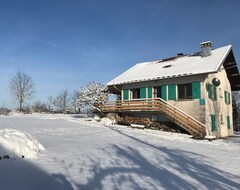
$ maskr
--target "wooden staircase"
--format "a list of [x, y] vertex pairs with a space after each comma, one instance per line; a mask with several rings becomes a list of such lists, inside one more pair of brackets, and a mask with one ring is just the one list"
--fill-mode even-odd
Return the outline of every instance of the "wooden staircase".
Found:
[[195, 138], [203, 138], [206, 134], [206, 129], [205, 125], [186, 113], [172, 105], [166, 101], [160, 98], [154, 98], [152, 99], [139, 99], [119, 101], [109, 102], [106, 103], [101, 105], [97, 105], [98, 109], [99, 109], [103, 112], [116, 112], [135, 111], [133, 112], [140, 111], [159, 111], [163, 113], [175, 123], [190, 133]]

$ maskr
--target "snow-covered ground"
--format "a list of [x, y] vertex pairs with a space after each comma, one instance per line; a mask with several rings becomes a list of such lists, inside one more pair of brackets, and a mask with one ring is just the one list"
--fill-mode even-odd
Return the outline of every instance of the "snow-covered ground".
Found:
[[33, 114], [29, 115], [0, 116], [0, 131], [6, 128], [17, 130], [33, 136], [41, 143], [46, 150], [39, 153], [37, 158], [33, 159], [20, 159], [10, 160], [6, 159], [0, 160], [0, 189], [3, 190], [50, 190], [54, 189], [58, 190], [87, 189], [91, 190], [98, 189], [170, 189], [225, 189], [240, 190], [240, 134], [236, 134], [235, 138], [222, 139], [210, 142], [205, 140], [196, 140], [192, 139], [187, 135], [150, 130], [132, 129], [126, 126], [121, 126], [117, 125], [113, 126], [109, 123], [98, 122], [75, 115], [62, 115]]
[[45, 150], [43, 146], [31, 135], [17, 130], [15, 129], [3, 129], [5, 130], [0, 130], [0, 146], [1, 144], [0, 151], [0, 159], [10, 159], [29, 158], [35, 158], [37, 157], [39, 152]]

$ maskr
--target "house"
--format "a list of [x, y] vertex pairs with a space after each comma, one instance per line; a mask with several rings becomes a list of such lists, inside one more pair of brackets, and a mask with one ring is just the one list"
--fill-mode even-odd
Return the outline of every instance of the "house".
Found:
[[118, 94], [121, 99], [115, 102], [107, 102], [99, 107], [106, 114], [113, 113], [118, 116], [129, 115], [138, 118], [148, 118], [152, 121], [163, 121], [171, 122], [176, 124], [194, 136], [202, 138], [208, 136], [222, 137], [231, 136], [233, 133], [233, 126], [231, 96], [231, 91], [240, 91], [240, 78], [238, 69], [231, 45], [213, 49], [210, 41], [200, 43], [201, 47], [201, 52], [189, 54], [183, 54], [181, 53], [176, 56], [165, 59], [137, 64], [112, 80], [107, 84], [108, 89], [111, 93]]

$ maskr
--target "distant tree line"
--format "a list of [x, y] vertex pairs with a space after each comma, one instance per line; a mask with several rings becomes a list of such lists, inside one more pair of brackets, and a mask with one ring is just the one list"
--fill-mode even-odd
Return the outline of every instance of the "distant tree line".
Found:
[[71, 93], [69, 93], [68, 89], [62, 89], [56, 97], [50, 96], [48, 99], [47, 107], [49, 111], [64, 112], [80, 112], [84, 110], [86, 110], [91, 111], [94, 107], [95, 109], [94, 104], [97, 103], [106, 101], [108, 97], [108, 93], [106, 85], [98, 82], [91, 82], [77, 90], [75, 90]]
[[[106, 88], [106, 85], [98, 82], [91, 82], [82, 87], [78, 90], [71, 92], [67, 89], [61, 89], [57, 96], [49, 96], [46, 103], [39, 100], [32, 102], [29, 106], [28, 102], [34, 97], [35, 92], [35, 86], [32, 77], [26, 73], [22, 72], [17, 72], [10, 81], [9, 86], [11, 96], [13, 100], [18, 106], [18, 110], [21, 112], [31, 112], [29, 111], [38, 112], [47, 112], [68, 113], [72, 113], [79, 112], [83, 110], [87, 110], [91, 111], [94, 107], [94, 103], [108, 100], [107, 99], [108, 95]], [[6, 113], [8, 111], [3, 109], [2, 108], [2, 112]]]

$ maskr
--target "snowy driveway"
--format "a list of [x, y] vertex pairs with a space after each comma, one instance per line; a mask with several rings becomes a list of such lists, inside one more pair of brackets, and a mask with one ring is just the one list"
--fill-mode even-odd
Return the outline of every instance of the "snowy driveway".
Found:
[[16, 189], [34, 190], [65, 189], [63, 190], [82, 189], [92, 190], [97, 189], [106, 189], [110, 190], [115, 189], [170, 189], [226, 189], [240, 190], [240, 171], [239, 167], [240, 159], [240, 144], [226, 140], [219, 140], [211, 142], [190, 139], [188, 135], [169, 133], [158, 131], [131, 129], [125, 126], [121, 126], [107, 127], [100, 123], [93, 121], [85, 121], [85, 119], [67, 115], [39, 115], [34, 115], [0, 117], [0, 129], [11, 128], [23, 131], [31, 134], [45, 147], [46, 152], [41, 153], [37, 159], [9, 160], [0, 160], [0, 166], [1, 170], [0, 179], [1, 190], [18, 190]]

